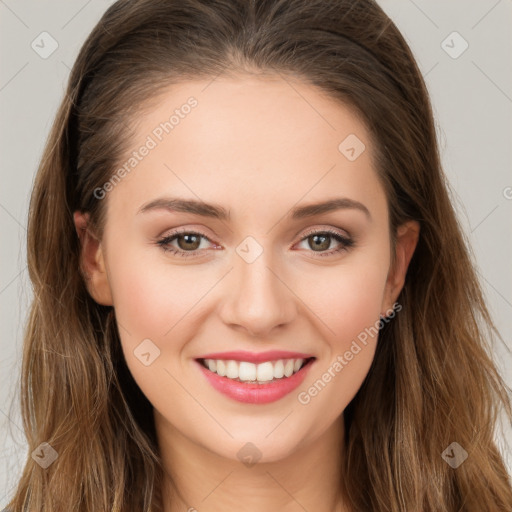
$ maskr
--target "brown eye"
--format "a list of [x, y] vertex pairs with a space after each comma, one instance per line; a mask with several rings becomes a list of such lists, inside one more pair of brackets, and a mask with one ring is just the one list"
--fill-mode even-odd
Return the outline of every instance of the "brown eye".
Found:
[[201, 236], [196, 234], [181, 234], [175, 237], [177, 241], [179, 249], [186, 250], [197, 250], [201, 242]]
[[[307, 233], [305, 237], [302, 238], [300, 243], [307, 245], [305, 248], [313, 252], [318, 253], [318, 256], [330, 256], [345, 251], [354, 246], [354, 240], [336, 231], [326, 230], [322, 231], [315, 231]], [[338, 248], [330, 249], [333, 238], [338, 244]]]
[[331, 241], [332, 235], [322, 234], [314, 234], [307, 237], [308, 242], [313, 249], [323, 251], [329, 249]]
[[215, 246], [207, 236], [201, 233], [190, 231], [179, 231], [171, 234], [157, 241], [157, 243], [164, 251], [169, 252], [178, 256], [187, 257], [198, 256], [204, 252], [201, 247], [201, 242], [205, 241], [206, 245], [209, 243]]

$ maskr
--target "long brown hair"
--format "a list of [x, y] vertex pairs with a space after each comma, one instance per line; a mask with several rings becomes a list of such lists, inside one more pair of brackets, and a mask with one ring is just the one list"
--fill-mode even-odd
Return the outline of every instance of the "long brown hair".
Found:
[[[162, 511], [161, 492], [163, 473], [150, 404], [133, 379], [123, 359], [113, 308], [97, 304], [89, 295], [79, 268], [80, 245], [73, 222], [73, 211], [87, 211], [100, 237], [104, 223], [105, 203], [93, 195], [122, 163], [138, 113], [170, 83], [228, 73], [277, 73], [300, 78], [360, 113], [373, 139], [377, 171], [386, 188], [392, 236], [400, 224], [412, 218], [420, 222], [420, 237], [400, 296], [401, 312], [382, 328], [373, 364], [357, 395], [344, 411], [346, 426], [345, 488], [350, 505], [358, 512], [436, 512], [512, 510], [512, 491], [506, 468], [493, 439], [500, 410], [512, 418], [509, 394], [491, 356], [491, 341], [499, 336], [486, 309], [470, 252], [451, 203], [449, 188], [441, 167], [429, 94], [410, 49], [394, 24], [374, 0], [119, 0], [108, 9], [84, 44], [75, 63], [37, 173], [30, 204], [28, 227], [28, 264], [34, 295], [24, 339], [21, 390], [22, 417], [30, 454], [45, 442], [59, 455], [46, 469], [29, 455], [10, 507], [14, 511]], [[455, 441], [468, 453], [468, 458], [455, 469], [440, 454]]]

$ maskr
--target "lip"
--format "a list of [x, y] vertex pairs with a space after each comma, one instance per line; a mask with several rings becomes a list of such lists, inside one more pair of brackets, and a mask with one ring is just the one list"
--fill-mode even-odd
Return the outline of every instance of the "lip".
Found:
[[201, 356], [195, 359], [215, 359], [228, 360], [245, 361], [253, 363], [259, 363], [281, 359], [308, 359], [314, 357], [312, 354], [309, 354], [294, 352], [279, 350], [275, 350], [271, 351], [261, 352], [258, 353], [246, 351], [233, 351], [212, 353]]
[[[222, 377], [206, 368], [200, 361], [194, 360], [200, 370], [212, 387], [226, 396], [238, 402], [253, 404], [264, 404], [276, 401], [291, 393], [295, 389], [303, 382], [308, 372], [316, 358], [310, 357], [306, 364], [297, 372], [291, 376], [278, 379], [273, 382], [261, 384], [253, 384], [241, 382], [224, 377]], [[224, 353], [222, 357], [206, 357], [214, 359], [224, 359], [226, 354], [236, 354], [234, 353]], [[243, 357], [247, 357], [246, 352]]]

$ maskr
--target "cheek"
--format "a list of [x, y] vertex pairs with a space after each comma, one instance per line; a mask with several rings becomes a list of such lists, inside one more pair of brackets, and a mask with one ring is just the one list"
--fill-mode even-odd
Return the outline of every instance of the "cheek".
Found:
[[192, 273], [181, 268], [163, 264], [155, 265], [148, 264], [140, 253], [128, 249], [110, 257], [109, 262], [110, 273], [109, 277], [122, 349], [126, 363], [131, 374], [146, 397], [157, 409], [166, 410], [169, 406], [169, 398], [178, 403], [183, 400], [182, 409], [186, 409], [191, 418], [195, 413], [200, 417], [201, 413], [190, 406], [189, 396], [172, 377], [180, 373], [181, 352], [191, 337], [190, 326], [198, 323], [194, 321], [195, 305], [211, 286], [212, 279], [200, 272]]
[[208, 290], [211, 286], [212, 278], [208, 276], [208, 272], [190, 271], [191, 267], [179, 267], [163, 264], [153, 265], [144, 260], [144, 255], [131, 254], [127, 250], [110, 261], [111, 272], [109, 278], [117, 319], [125, 328], [125, 333], [132, 333], [135, 338], [133, 342], [141, 343], [139, 337], [148, 338], [163, 339], [174, 327], [182, 319], [186, 321], [185, 317], [194, 305]]
[[379, 318], [387, 273], [386, 261], [373, 260], [359, 265], [347, 265], [333, 270], [336, 275], [321, 280], [321, 286], [316, 286], [317, 293], [309, 296], [311, 300], [308, 305], [321, 319], [323, 337], [326, 342], [322, 355], [317, 363], [315, 371], [310, 373], [304, 383], [297, 392], [297, 400], [306, 416], [321, 419], [315, 426], [319, 432], [326, 428], [340, 415], [358, 391], [368, 372], [374, 357], [378, 336]]
[[308, 278], [301, 277], [299, 296], [308, 298], [304, 302], [319, 317], [326, 338], [330, 340], [329, 344], [332, 350], [342, 350], [367, 327], [375, 324], [379, 319], [387, 274], [386, 261], [373, 261], [369, 263], [363, 263], [359, 265], [342, 265], [317, 274], [310, 273]]

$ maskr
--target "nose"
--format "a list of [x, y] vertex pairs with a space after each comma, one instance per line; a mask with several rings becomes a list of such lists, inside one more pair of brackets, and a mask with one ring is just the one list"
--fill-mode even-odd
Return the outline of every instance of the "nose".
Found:
[[250, 263], [235, 255], [234, 268], [226, 281], [224, 298], [220, 308], [220, 314], [223, 322], [231, 328], [250, 335], [267, 339], [277, 327], [283, 327], [291, 322], [297, 310], [296, 298], [282, 271], [275, 267], [268, 255], [271, 251], [266, 249], [256, 260]]

